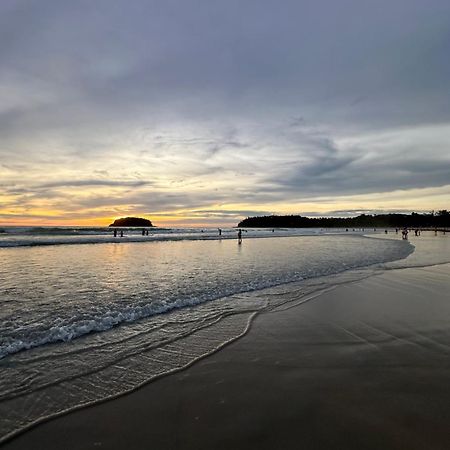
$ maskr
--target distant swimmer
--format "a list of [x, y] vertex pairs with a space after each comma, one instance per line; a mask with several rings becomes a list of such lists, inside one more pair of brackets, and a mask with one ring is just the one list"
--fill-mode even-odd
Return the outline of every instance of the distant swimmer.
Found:
[[272, 233], [274, 233], [274, 229], [272, 229]]
[[120, 237], [123, 237], [124, 233], [123, 235], [123, 230], [121, 230], [120, 233]]
[[142, 236], [146, 236], [145, 235], [146, 230], [144, 229], [142, 229]]
[[238, 243], [241, 244], [242, 242], [242, 232], [240, 228], [238, 231]]
[[218, 235], [221, 236], [222, 235], [222, 231], [219, 227], [218, 229]]
[[114, 233], [114, 237], [117, 237], [117, 231], [115, 228]]
[[388, 234], [388, 230], [386, 228], [385, 233], [386, 234]]

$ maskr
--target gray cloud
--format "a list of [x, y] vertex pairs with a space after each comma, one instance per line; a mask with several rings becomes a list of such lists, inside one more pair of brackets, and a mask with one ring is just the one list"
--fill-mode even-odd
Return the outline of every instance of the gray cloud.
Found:
[[[229, 115], [255, 114], [262, 106], [269, 115], [279, 108], [302, 107], [322, 116], [348, 115], [367, 121], [372, 110], [378, 121], [400, 121], [400, 108], [406, 120], [433, 113], [449, 117], [448, 96], [441, 96], [448, 84], [450, 63], [445, 56], [449, 49], [448, 2], [435, 0], [431, 6], [420, 1], [380, 2], [369, 4], [353, 1], [334, 2], [286, 1], [282, 7], [276, 2], [215, 2], [199, 1], [177, 2], [116, 2], [113, 9], [108, 1], [65, 3], [49, 0], [7, 6], [2, 23], [3, 37], [2, 60], [21, 81], [14, 106], [22, 111], [24, 116], [43, 127], [47, 121], [59, 127], [71, 121], [72, 126], [86, 125], [94, 116], [99, 121], [119, 121], [131, 114], [131, 120], [148, 112], [153, 119], [157, 115], [166, 120], [178, 115], [204, 119], [211, 114]], [[25, 28], [34, 39], [24, 39]]]
[[66, 187], [80, 187], [87, 186], [85, 187], [99, 186], [122, 187], [139, 187], [151, 185], [152, 183], [148, 181], [140, 181], [142, 180], [131, 181], [105, 180], [100, 179], [86, 179], [82, 180], [63, 180], [55, 182], [45, 183], [33, 186], [33, 189], [44, 189]]

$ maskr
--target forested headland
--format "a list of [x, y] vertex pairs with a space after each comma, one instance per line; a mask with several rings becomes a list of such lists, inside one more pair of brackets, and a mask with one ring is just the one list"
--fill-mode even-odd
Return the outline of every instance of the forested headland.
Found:
[[265, 228], [306, 228], [310, 227], [331, 228], [345, 227], [346, 228], [367, 228], [371, 227], [400, 228], [406, 227], [429, 228], [446, 228], [450, 227], [450, 212], [446, 210], [442, 210], [437, 212], [425, 213], [397, 214], [375, 214], [377, 215], [364, 214], [354, 217], [320, 217], [316, 218], [306, 217], [299, 215], [277, 215], [249, 217], [239, 222], [238, 227]]

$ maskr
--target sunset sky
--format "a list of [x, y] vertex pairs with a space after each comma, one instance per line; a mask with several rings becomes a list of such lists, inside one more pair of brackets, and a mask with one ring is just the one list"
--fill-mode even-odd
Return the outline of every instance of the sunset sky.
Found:
[[203, 1], [1, 0], [0, 13], [0, 225], [16, 224], [107, 225], [115, 218], [130, 215], [150, 218], [157, 225], [234, 225], [245, 216], [276, 213], [341, 216], [375, 212], [450, 209], [450, 0], [387, 0]]

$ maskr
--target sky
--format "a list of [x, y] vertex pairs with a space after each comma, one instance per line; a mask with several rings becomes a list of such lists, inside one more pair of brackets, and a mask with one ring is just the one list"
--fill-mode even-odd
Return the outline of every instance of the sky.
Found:
[[450, 209], [450, 2], [446, 0], [202, 0], [95, 0], [1, 0], [0, 11], [0, 225], [107, 225], [115, 218], [127, 216], [147, 217], [159, 226], [232, 226], [247, 215], [286, 214], [349, 216], [361, 213], [426, 211]]

